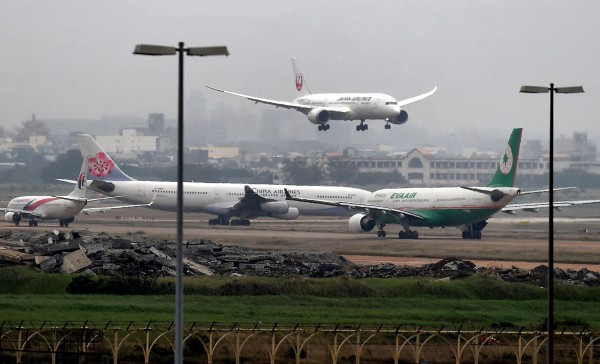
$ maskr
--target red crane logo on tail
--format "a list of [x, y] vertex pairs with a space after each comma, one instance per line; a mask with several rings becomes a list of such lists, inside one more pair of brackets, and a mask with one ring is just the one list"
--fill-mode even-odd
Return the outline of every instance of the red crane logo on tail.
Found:
[[298, 91], [302, 91], [301, 90], [303, 86], [303, 76], [300, 72], [296, 77], [296, 87]]

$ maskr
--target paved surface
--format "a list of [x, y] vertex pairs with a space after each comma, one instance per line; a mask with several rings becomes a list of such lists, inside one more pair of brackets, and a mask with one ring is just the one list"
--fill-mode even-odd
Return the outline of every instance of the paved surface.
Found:
[[[548, 233], [546, 219], [537, 217], [499, 218], [491, 219], [482, 240], [463, 240], [457, 228], [437, 229], [419, 228], [420, 238], [416, 240], [400, 240], [395, 237], [400, 229], [397, 225], [387, 226], [388, 238], [377, 238], [374, 232], [362, 234], [349, 233], [346, 218], [304, 218], [294, 221], [282, 221], [270, 219], [258, 219], [249, 227], [207, 226], [208, 215], [194, 214], [185, 214], [184, 240], [209, 239], [225, 245], [237, 245], [266, 250], [296, 250], [329, 251], [344, 255], [357, 264], [375, 264], [383, 262], [411, 265], [421, 265], [449, 257], [467, 259], [484, 266], [494, 266], [528, 268], [544, 264], [547, 260]], [[600, 271], [600, 219], [561, 219], [555, 222], [555, 261], [557, 267], [579, 269], [586, 267], [591, 270]], [[78, 216], [76, 220], [68, 229], [73, 230], [85, 229], [95, 232], [106, 232], [116, 235], [145, 235], [164, 238], [166, 243], [173, 243], [176, 235], [174, 213], [157, 212], [144, 209], [145, 213], [140, 217], [110, 213], [100, 215]], [[59, 229], [56, 222], [43, 222], [37, 228], [21, 227], [17, 229]], [[1, 229], [15, 229], [11, 224], [3, 223]]]

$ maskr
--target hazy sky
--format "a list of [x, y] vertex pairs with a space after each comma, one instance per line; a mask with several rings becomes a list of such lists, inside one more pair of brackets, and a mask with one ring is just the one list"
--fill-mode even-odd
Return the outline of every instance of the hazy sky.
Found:
[[[0, 120], [5, 129], [30, 118], [34, 112], [40, 119], [73, 118], [95, 119], [105, 115], [132, 115], [144, 117], [150, 112], [164, 112], [169, 119], [176, 119], [177, 57], [149, 57], [131, 55], [136, 43], [150, 43], [176, 46], [182, 40], [189, 46], [227, 45], [231, 57], [187, 57], [185, 61], [185, 93], [201, 90], [209, 109], [223, 102], [244, 112], [259, 115], [268, 107], [205, 89], [204, 84], [262, 97], [289, 100], [296, 97], [290, 57], [297, 57], [313, 92], [384, 92], [402, 100], [437, 87], [437, 93], [429, 99], [407, 107], [410, 117], [408, 124], [390, 129], [399, 136], [414, 128], [424, 128], [433, 133], [466, 134], [473, 130], [479, 132], [498, 132], [507, 137], [512, 127], [524, 127], [526, 138], [548, 138], [549, 95], [520, 94], [518, 90], [522, 84], [567, 86], [584, 85], [584, 95], [557, 95], [555, 99], [555, 133], [569, 136], [575, 131], [585, 131], [600, 142], [600, 82], [599, 78], [600, 50], [600, 1], [525, 1], [521, 0], [489, 1], [444, 0], [392, 1], [288, 1], [284, 0], [246, 1], [102, 1], [70, 0], [36, 1], [3, 1], [0, 17], [0, 43], [3, 48], [0, 71]], [[280, 109], [288, 128], [315, 128], [302, 114]], [[383, 123], [371, 122], [370, 134], [376, 128], [383, 132]]]

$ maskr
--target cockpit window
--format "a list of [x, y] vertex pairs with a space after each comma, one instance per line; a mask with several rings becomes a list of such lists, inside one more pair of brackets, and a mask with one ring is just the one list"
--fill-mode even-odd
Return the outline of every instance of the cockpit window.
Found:
[[397, 105], [397, 102], [393, 101], [395, 102], [386, 102], [386, 105]]

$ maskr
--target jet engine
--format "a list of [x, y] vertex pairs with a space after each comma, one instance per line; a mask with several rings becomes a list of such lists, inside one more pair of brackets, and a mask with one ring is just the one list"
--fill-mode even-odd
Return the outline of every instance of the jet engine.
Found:
[[271, 214], [279, 214], [279, 215], [288, 213], [289, 209], [289, 204], [285, 201], [273, 201], [271, 202], [264, 202], [260, 204], [260, 210]]
[[356, 233], [363, 232], [368, 232], [374, 229], [376, 225], [376, 221], [370, 218], [364, 214], [360, 213], [352, 216], [349, 220], [349, 227], [351, 231]]
[[325, 109], [321, 108], [315, 108], [310, 111], [307, 115], [310, 122], [317, 125], [324, 124], [328, 122], [329, 121], [331, 116], [329, 111]]
[[390, 123], [398, 125], [403, 124], [405, 124], [408, 120], [408, 114], [405, 110], [401, 110], [399, 115], [389, 120]]
[[4, 221], [9, 222], [16, 222], [16, 219], [20, 220], [21, 216], [12, 212], [7, 212], [4, 217]]
[[287, 212], [283, 214], [269, 214], [270, 217], [278, 219], [287, 220], [295, 220], [298, 218], [299, 214], [299, 210], [294, 207], [290, 207]]

